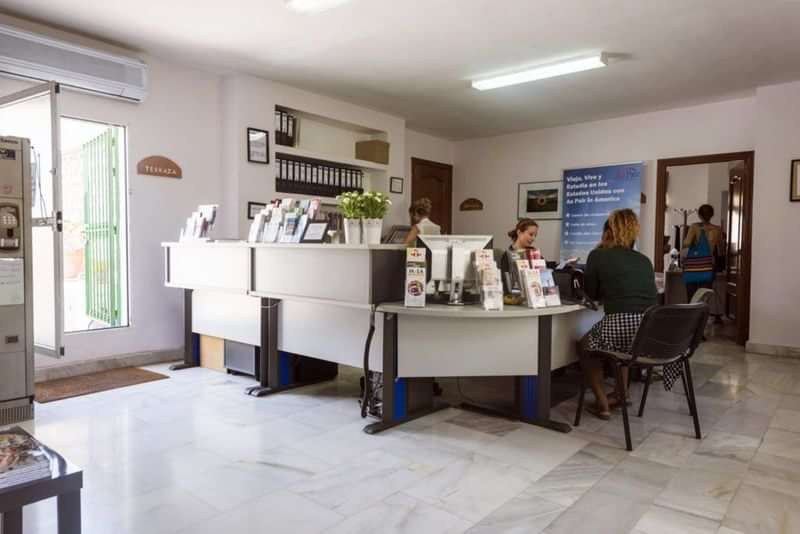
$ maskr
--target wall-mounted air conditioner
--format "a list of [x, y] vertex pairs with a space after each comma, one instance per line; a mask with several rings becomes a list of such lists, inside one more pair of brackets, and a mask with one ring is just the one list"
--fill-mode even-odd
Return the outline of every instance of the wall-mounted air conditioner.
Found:
[[147, 67], [145, 63], [133, 58], [112, 54], [25, 31], [9, 26], [0, 24], [0, 74], [20, 78], [41, 81], [56, 81], [64, 86], [83, 91], [139, 102], [143, 100], [147, 93]]

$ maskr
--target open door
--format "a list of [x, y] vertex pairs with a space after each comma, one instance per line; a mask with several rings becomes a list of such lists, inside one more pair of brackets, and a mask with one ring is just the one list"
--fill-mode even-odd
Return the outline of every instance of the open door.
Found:
[[62, 214], [60, 123], [58, 112], [58, 83], [50, 82], [23, 91], [0, 97], [0, 135], [16, 136], [29, 139], [31, 143], [32, 180], [33, 184], [32, 204], [33, 322], [35, 353], [59, 358], [64, 355], [64, 324]]

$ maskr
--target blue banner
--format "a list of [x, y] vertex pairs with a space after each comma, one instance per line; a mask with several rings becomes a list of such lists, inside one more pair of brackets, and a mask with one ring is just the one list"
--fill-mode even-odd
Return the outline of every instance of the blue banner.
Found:
[[565, 170], [563, 176], [563, 190], [564, 198], [560, 254], [561, 260], [579, 257], [579, 263], [585, 263], [589, 253], [599, 242], [602, 236], [602, 228], [610, 212], [616, 209], [629, 208], [634, 210], [638, 216], [641, 199], [641, 186], [642, 162]]

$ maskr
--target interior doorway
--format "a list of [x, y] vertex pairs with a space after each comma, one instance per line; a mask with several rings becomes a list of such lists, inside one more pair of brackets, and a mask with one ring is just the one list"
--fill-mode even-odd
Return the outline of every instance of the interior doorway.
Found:
[[712, 217], [711, 222], [721, 228], [719, 253], [715, 261], [715, 273], [711, 288], [715, 291], [710, 307], [715, 320], [715, 335], [730, 339], [741, 345], [745, 344], [749, 335], [753, 175], [754, 152], [750, 151], [658, 160], [657, 172], [656, 214], [655, 235], [655, 271], [665, 273], [666, 301], [672, 303], [687, 302], [688, 294], [682, 276], [682, 263], [686, 248], [685, 240], [691, 226], [700, 221], [697, 211], [701, 205], [711, 206]]
[[442, 234], [452, 234], [452, 183], [453, 169], [452, 165], [416, 158], [411, 158], [412, 166], [412, 178], [411, 199], [412, 203], [419, 198], [429, 198], [432, 203], [432, 211], [430, 219], [440, 226]]

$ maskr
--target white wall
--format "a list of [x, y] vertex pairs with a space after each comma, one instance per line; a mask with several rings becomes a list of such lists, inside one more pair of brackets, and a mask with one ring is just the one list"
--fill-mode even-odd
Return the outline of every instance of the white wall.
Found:
[[[665, 235], [672, 235], [673, 225], [683, 225], [683, 214], [673, 212], [673, 208], [696, 209], [702, 204], [707, 202], [709, 183], [709, 165], [704, 163], [699, 165], [677, 166], [668, 168], [667, 207], [665, 231]], [[689, 224], [698, 220], [696, 213], [689, 216], [687, 220]]]
[[[647, 196], [647, 204], [642, 207], [641, 221], [642, 227], [641, 250], [652, 258], [654, 234], [655, 161], [660, 158], [707, 154], [752, 149], [754, 145], [753, 119], [755, 99], [751, 97], [693, 107], [648, 113], [595, 122], [465, 141], [455, 143], [455, 164], [458, 170], [454, 186], [454, 201], [468, 197], [476, 197], [484, 202], [485, 210], [481, 212], [454, 212], [455, 232], [494, 234], [496, 244], [508, 243], [506, 233], [517, 221], [517, 183], [532, 181], [561, 180], [563, 169], [641, 160], [646, 162], [641, 188]], [[558, 257], [560, 238], [560, 221], [542, 221], [537, 244], [548, 258]]]
[[413, 130], [407, 129], [405, 133], [406, 156], [405, 177], [410, 183], [406, 184], [410, 187], [411, 171], [411, 158], [419, 158], [452, 165], [454, 161], [454, 143], [448, 140], [422, 133]]
[[759, 88], [756, 95], [755, 144], [755, 168], [753, 248], [750, 340], [755, 343], [800, 348], [800, 278], [798, 274], [800, 263], [800, 241], [796, 235], [800, 225], [800, 203], [789, 201], [790, 162], [800, 157], [800, 123], [797, 118], [800, 107], [800, 82]]
[[[181, 348], [183, 341], [183, 320], [182, 293], [163, 286], [163, 254], [159, 243], [177, 239], [179, 229], [186, 216], [201, 203], [220, 202], [223, 184], [220, 175], [220, 120], [219, 77], [203, 72], [163, 62], [155, 58], [145, 58], [150, 68], [150, 96], [140, 105], [63, 90], [60, 97], [60, 111], [62, 115], [122, 125], [126, 127], [128, 146], [129, 219], [130, 327], [118, 329], [66, 335], [65, 357], [59, 360], [43, 357], [37, 359], [37, 366], [63, 365], [104, 356]], [[138, 175], [135, 171], [136, 163], [144, 157], [155, 154], [164, 155], [182, 165], [183, 179], [179, 180]], [[6, 94], [28, 85], [0, 78], [0, 94]]]

